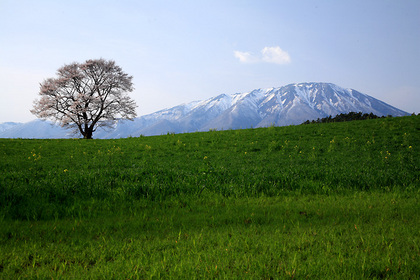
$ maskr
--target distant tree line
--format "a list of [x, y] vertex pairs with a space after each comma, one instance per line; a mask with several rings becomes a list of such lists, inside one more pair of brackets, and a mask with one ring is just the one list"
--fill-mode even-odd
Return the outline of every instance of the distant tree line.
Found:
[[[367, 113], [357, 112], [359, 113], [354, 112], [350, 112], [348, 113], [344, 113], [334, 116], [336, 117], [329, 116], [321, 119], [319, 118], [316, 120], [311, 120], [313, 121], [308, 120], [301, 124], [327, 123], [336, 122], [344, 122], [358, 120], [365, 120], [370, 119], [385, 118], [385, 116], [380, 117], [372, 113]], [[390, 115], [386, 116], [389, 117], [393, 117]]]

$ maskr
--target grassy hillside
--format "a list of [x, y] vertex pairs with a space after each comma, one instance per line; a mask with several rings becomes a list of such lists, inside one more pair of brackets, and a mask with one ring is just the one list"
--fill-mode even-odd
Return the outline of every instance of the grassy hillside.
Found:
[[114, 140], [44, 140], [0, 139], [0, 278], [33, 277], [75, 277], [82, 274], [89, 278], [184, 278], [297, 278], [398, 278], [419, 275], [420, 213], [420, 116], [411, 116], [351, 122], [184, 134], [175, 134]]

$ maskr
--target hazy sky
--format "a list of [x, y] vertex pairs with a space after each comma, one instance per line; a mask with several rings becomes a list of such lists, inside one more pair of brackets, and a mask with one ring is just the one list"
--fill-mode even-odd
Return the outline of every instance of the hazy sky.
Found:
[[138, 116], [191, 101], [205, 99], [224, 93], [247, 92], [257, 88], [277, 87], [298, 82], [331, 82], [343, 87], [356, 89], [406, 111], [420, 113], [420, 0], [371, 0], [351, 1], [319, 0], [315, 1], [219, 0], [164, 1], [118, 0], [48, 1], [0, 0], [0, 122], [12, 121], [23, 122], [36, 119], [29, 111], [38, 95], [40, 82], [49, 77], [55, 77], [56, 70], [65, 64], [99, 58], [115, 60], [133, 79], [135, 90], [131, 95], [139, 105]]

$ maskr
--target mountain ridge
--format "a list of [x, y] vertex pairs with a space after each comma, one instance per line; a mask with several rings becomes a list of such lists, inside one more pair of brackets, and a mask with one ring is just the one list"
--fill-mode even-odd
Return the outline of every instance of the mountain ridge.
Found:
[[[403, 116], [409, 114], [375, 98], [352, 89], [346, 89], [331, 83], [311, 83], [297, 83], [275, 88], [257, 89], [245, 93], [223, 94], [204, 100], [185, 103], [136, 118], [133, 122], [127, 121], [120, 121], [110, 130], [99, 130], [94, 134], [94, 138], [122, 138], [131, 136], [150, 135], [159, 135], [169, 133], [179, 133], [201, 131], [207, 131], [211, 129], [241, 129], [241, 128], [294, 125], [300, 124], [307, 120], [311, 120], [351, 112], [372, 113], [379, 116]], [[22, 125], [15, 126], [0, 133], [0, 138], [66, 138], [77, 137], [57, 126], [53, 126], [48, 134], [49, 137], [45, 137], [46, 131], [45, 125], [40, 129], [31, 132]], [[43, 131], [44, 135], [36, 132]], [[33, 123], [30, 127], [37, 127]]]

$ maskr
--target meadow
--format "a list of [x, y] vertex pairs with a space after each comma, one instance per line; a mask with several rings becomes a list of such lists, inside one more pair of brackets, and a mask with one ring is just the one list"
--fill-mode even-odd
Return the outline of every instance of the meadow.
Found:
[[29, 139], [0, 139], [0, 279], [151, 279], [197, 279], [207, 278], [218, 279], [420, 279], [420, 116], [359, 121], [239, 130], [214, 131], [108, 140], [56, 139], [43, 140]]

